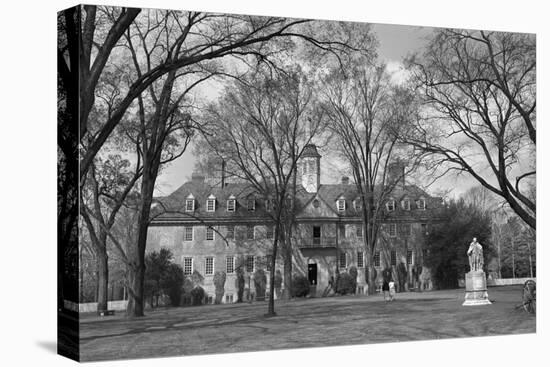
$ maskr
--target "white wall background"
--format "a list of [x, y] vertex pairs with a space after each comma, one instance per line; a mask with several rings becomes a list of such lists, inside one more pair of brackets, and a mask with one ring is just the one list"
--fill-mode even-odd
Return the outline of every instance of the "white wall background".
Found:
[[[56, 41], [56, 11], [71, 6], [77, 2], [59, 0], [38, 2], [11, 0], [2, 3], [0, 74], [2, 110], [0, 122], [0, 192], [2, 196], [1, 225], [1, 250], [0, 365], [17, 365], [66, 366], [74, 363], [55, 355], [56, 327], [56, 57], [54, 49]], [[547, 264], [548, 224], [548, 170], [543, 167], [550, 148], [544, 141], [550, 137], [548, 125], [549, 80], [548, 76], [550, 37], [545, 1], [531, 0], [508, 0], [492, 1], [464, 0], [449, 2], [430, 0], [357, 1], [349, 0], [329, 1], [325, 0], [309, 1], [283, 0], [266, 1], [240, 0], [189, 0], [184, 2], [175, 0], [93, 1], [104, 4], [191, 9], [195, 10], [334, 19], [431, 26], [448, 26], [531, 32], [538, 33], [539, 143], [538, 157], [539, 167], [539, 234], [537, 258], [540, 264]], [[328, 366], [419, 365], [430, 366], [463, 366], [472, 360], [479, 365], [542, 365], [541, 357], [547, 354], [543, 344], [549, 333], [548, 316], [545, 312], [548, 286], [546, 268], [538, 265], [539, 300], [536, 335], [505, 337], [492, 337], [300, 350], [147, 360], [97, 363], [101, 366], [149, 366], [153, 363], [159, 366], [199, 365], [204, 366], [273, 366], [282, 364]]]

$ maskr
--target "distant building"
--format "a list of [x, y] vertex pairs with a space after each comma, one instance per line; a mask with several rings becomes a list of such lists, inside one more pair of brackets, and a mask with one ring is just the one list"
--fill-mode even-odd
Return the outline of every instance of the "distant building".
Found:
[[[235, 269], [241, 265], [250, 276], [258, 268], [269, 270], [274, 227], [268, 211], [274, 210], [270, 199], [259, 196], [244, 183], [228, 183], [223, 180], [221, 185], [214, 187], [207, 185], [204, 176], [193, 174], [191, 181], [185, 183], [170, 195], [159, 200], [168, 211], [154, 217], [149, 228], [147, 250], [152, 251], [163, 247], [170, 248], [188, 276], [196, 270], [204, 277], [203, 287], [210, 296], [214, 295], [213, 274], [217, 271], [224, 271], [227, 275], [223, 302], [236, 302]], [[339, 184], [320, 184], [320, 155], [313, 144], [305, 148], [298, 170], [301, 184], [296, 197], [296, 229], [292, 239], [295, 246], [293, 273], [299, 273], [308, 277], [314, 294], [320, 296], [326, 293], [331, 278], [353, 266], [358, 269], [358, 293], [366, 292], [366, 256], [364, 246], [360, 199], [357, 194], [356, 186], [345, 176]], [[441, 205], [441, 199], [432, 197], [415, 185], [406, 185], [403, 166], [396, 164], [391, 167], [389, 175], [398, 181], [384, 206], [384, 218], [374, 259], [378, 284], [382, 283], [382, 270], [391, 267], [396, 278], [398, 264], [402, 263], [407, 272], [407, 285], [418, 286], [412, 271], [415, 266], [421, 266], [426, 235]], [[423, 288], [431, 288], [428, 270], [424, 267], [421, 277]], [[277, 267], [283, 274], [282, 259], [277, 259]], [[250, 289], [255, 289], [251, 279]]]

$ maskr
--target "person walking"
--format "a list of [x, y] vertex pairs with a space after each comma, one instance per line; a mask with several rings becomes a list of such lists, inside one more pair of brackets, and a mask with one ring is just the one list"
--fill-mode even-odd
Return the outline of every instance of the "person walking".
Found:
[[388, 301], [389, 297], [389, 284], [387, 280], [385, 279], [384, 279], [382, 287], [382, 289], [384, 296], [384, 300], [387, 301]]
[[392, 301], [394, 300], [395, 292], [395, 284], [393, 280], [394, 279], [390, 279], [390, 281], [388, 285], [389, 287], [389, 300]]

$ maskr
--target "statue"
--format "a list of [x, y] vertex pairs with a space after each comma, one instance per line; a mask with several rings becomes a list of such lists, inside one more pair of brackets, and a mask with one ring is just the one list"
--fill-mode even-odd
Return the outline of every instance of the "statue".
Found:
[[488, 300], [488, 295], [485, 274], [483, 270], [483, 250], [481, 244], [477, 242], [477, 238], [474, 237], [468, 248], [467, 254], [469, 258], [470, 271], [465, 276], [465, 300], [463, 304], [465, 306], [487, 305], [492, 303]]
[[472, 242], [470, 244], [467, 254], [469, 258], [470, 271], [482, 271], [484, 263], [483, 258], [483, 250], [481, 244], [477, 242], [477, 238], [474, 237]]

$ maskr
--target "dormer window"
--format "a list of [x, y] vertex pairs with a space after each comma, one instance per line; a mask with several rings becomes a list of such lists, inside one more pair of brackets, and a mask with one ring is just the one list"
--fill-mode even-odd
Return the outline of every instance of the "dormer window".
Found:
[[186, 198], [185, 203], [185, 211], [188, 212], [193, 212], [195, 209], [195, 200], [193, 195], [191, 194]]
[[362, 203], [361, 198], [356, 198], [353, 202], [354, 208], [356, 211], [360, 211], [362, 208]]
[[275, 210], [276, 206], [275, 199], [271, 198], [269, 198], [265, 200], [265, 210], [269, 212]]
[[247, 210], [250, 211], [255, 211], [255, 199], [253, 198], [248, 198], [247, 201]]
[[395, 211], [395, 201], [394, 199], [390, 199], [386, 204], [387, 211], [391, 212], [394, 211]]
[[292, 199], [289, 197], [288, 196], [285, 200], [285, 204], [287, 209], [290, 209], [292, 206]]
[[404, 199], [403, 201], [402, 199], [401, 205], [403, 210], [410, 211], [410, 200], [408, 199]]
[[215, 196], [211, 194], [208, 198], [206, 204], [206, 211], [209, 212], [214, 212], [215, 210], [216, 198]]
[[228, 198], [227, 203], [227, 211], [230, 212], [234, 212], [236, 208], [236, 199], [234, 195], [232, 195]]
[[420, 198], [417, 202], [418, 209], [421, 210], [425, 210], [426, 208], [426, 203], [424, 198]]
[[346, 202], [344, 197], [343, 196], [337, 199], [337, 210], [340, 211], [345, 211], [346, 207]]

